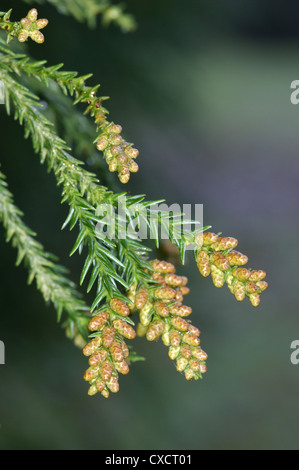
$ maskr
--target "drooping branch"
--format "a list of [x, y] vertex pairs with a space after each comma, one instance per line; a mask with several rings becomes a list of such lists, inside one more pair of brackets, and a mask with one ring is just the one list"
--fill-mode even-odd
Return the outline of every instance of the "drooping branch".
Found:
[[24, 263], [29, 272], [28, 283], [36, 282], [37, 289], [41, 292], [46, 302], [52, 303], [57, 312], [57, 320], [60, 321], [63, 313], [67, 313], [66, 327], [71, 336], [78, 339], [77, 332], [81, 335], [83, 342], [86, 342], [88, 332], [87, 325], [90, 318], [89, 312], [89, 308], [83, 300], [74, 283], [67, 278], [67, 269], [59, 265], [55, 256], [45, 251], [43, 247], [36, 239], [36, 235], [23, 221], [23, 213], [15, 206], [11, 192], [9, 190], [4, 174], [0, 171], [0, 219], [6, 231], [6, 241], [11, 243], [18, 251], [16, 265]]

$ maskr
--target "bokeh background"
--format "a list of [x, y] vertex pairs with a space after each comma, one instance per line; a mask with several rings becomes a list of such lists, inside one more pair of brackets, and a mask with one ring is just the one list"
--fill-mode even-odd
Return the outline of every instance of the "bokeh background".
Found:
[[[127, 188], [134, 194], [142, 193], [151, 199], [165, 198], [169, 204], [204, 204], [204, 223], [212, 226], [214, 231], [239, 238], [239, 250], [249, 255], [249, 267], [266, 269], [270, 288], [262, 297], [261, 307], [254, 309], [248, 301], [238, 304], [226, 288], [217, 291], [210, 279], [201, 278], [191, 257], [179, 272], [188, 276], [191, 290], [188, 300], [193, 309], [193, 323], [201, 328], [202, 346], [209, 354], [208, 371], [201, 382], [189, 383], [175, 370], [162, 343], [150, 344], [139, 338], [134, 347], [148, 360], [132, 365], [130, 375], [121, 378], [121, 392], [109, 399], [87, 396], [87, 386], [82, 378], [87, 361], [65, 336], [51, 307], [46, 307], [34, 286], [27, 287], [26, 268], [14, 268], [16, 251], [5, 243], [4, 231], [0, 228], [0, 338], [6, 345], [6, 365], [0, 367], [0, 449], [105, 449], [109, 450], [156, 449], [299, 449], [299, 367], [291, 364], [291, 341], [299, 339], [298, 264], [299, 136], [299, 108], [290, 103], [290, 83], [299, 78], [299, 6], [296, 0], [229, 0], [223, 1], [127, 0], [128, 10], [135, 14], [139, 26], [135, 33], [124, 34], [114, 27], [89, 30], [87, 26], [59, 15], [52, 6], [40, 7], [40, 14], [50, 19], [45, 46], [28, 44], [29, 52], [37, 58], [46, 58], [51, 65], [62, 61], [67, 69], [94, 74], [94, 83], [101, 82], [103, 95], [112, 97], [107, 104], [112, 120], [123, 125], [127, 138], [140, 149], [140, 172], [132, 178]], [[47, 250], [56, 253], [70, 269], [72, 279], [78, 281], [82, 260], [68, 255], [74, 235], [59, 231], [66, 214], [53, 178], [39, 162], [17, 123], [7, 117], [0, 106], [1, 163], [18, 206], [25, 212], [25, 221], [36, 231]], [[28, 9], [24, 3], [14, 0], [1, 2], [2, 11], [12, 6], [16, 18], [23, 16]]]

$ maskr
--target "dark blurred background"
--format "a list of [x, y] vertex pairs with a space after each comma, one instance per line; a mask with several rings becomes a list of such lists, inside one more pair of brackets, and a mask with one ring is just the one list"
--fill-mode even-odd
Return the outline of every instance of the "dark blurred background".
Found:
[[[87, 386], [82, 378], [87, 361], [66, 337], [56, 321], [54, 308], [46, 306], [34, 286], [27, 287], [26, 268], [14, 268], [16, 253], [4, 240], [4, 230], [0, 229], [0, 281], [1, 297], [0, 338], [6, 345], [6, 364], [0, 367], [0, 449], [299, 449], [299, 366], [290, 364], [291, 342], [299, 338], [298, 264], [299, 130], [299, 108], [290, 103], [290, 82], [299, 79], [299, 6], [297, 1], [241, 0], [212, 1], [146, 0], [127, 0], [128, 11], [135, 14], [138, 24], [137, 32], [124, 34], [114, 27], [89, 30], [87, 26], [58, 14], [51, 6], [39, 8], [40, 16], [50, 19], [43, 48], [31, 42], [27, 47], [34, 57], [47, 59], [50, 64], [63, 62], [66, 69], [95, 74], [92, 83], [102, 83], [101, 93], [112, 97], [107, 104], [112, 120], [123, 125], [125, 134], [140, 150], [140, 171], [126, 187], [134, 194], [145, 193], [151, 199], [166, 198], [168, 203], [204, 204], [204, 223], [212, 225], [213, 230], [239, 239], [239, 250], [249, 255], [249, 267], [266, 269], [270, 289], [262, 295], [261, 307], [254, 309], [248, 301], [238, 304], [226, 288], [217, 291], [210, 279], [201, 278], [191, 257], [179, 272], [188, 276], [191, 290], [188, 300], [193, 309], [193, 323], [201, 328], [203, 349], [209, 353], [208, 372], [200, 382], [188, 383], [175, 370], [162, 343], [150, 344], [139, 338], [134, 347], [148, 360], [132, 365], [129, 375], [120, 379], [121, 391], [109, 399], [87, 396]], [[74, 235], [59, 231], [67, 211], [60, 203], [60, 191], [23, 136], [23, 131], [0, 107], [1, 163], [18, 206], [25, 212], [25, 220], [35, 230], [47, 250], [56, 253], [71, 270], [72, 279], [78, 281], [82, 260], [78, 257], [68, 258]], [[13, 6], [15, 18], [23, 17], [29, 9], [21, 1], [1, 1], [1, 11]]]

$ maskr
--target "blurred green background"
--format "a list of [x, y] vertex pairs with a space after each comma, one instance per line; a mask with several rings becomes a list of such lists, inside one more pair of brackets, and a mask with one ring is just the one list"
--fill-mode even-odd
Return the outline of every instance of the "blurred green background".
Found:
[[[179, 272], [188, 276], [191, 290], [187, 304], [193, 307], [193, 323], [202, 330], [202, 348], [208, 352], [208, 372], [200, 382], [188, 383], [175, 370], [162, 343], [149, 344], [143, 339], [136, 340], [135, 347], [147, 362], [133, 364], [129, 375], [120, 379], [121, 392], [109, 399], [87, 396], [87, 385], [82, 379], [87, 360], [65, 337], [52, 307], [46, 307], [34, 286], [27, 287], [27, 270], [14, 267], [16, 251], [4, 242], [4, 231], [0, 228], [0, 287], [1, 295], [0, 338], [6, 345], [6, 364], [0, 367], [0, 449], [299, 449], [299, 367], [290, 363], [291, 341], [299, 339], [299, 305], [298, 294], [299, 108], [290, 103], [290, 82], [299, 79], [299, 6], [297, 1], [239, 0], [216, 1], [144, 0], [127, 0], [128, 10], [136, 15], [139, 29], [131, 34], [123, 34], [116, 27], [91, 29], [59, 14], [50, 6], [39, 8], [40, 16], [49, 18], [45, 45], [28, 44], [29, 52], [37, 58], [46, 58], [50, 64], [63, 62], [66, 69], [94, 74], [93, 83], [102, 83], [101, 93], [112, 97], [107, 104], [112, 120], [123, 125], [125, 135], [140, 151], [140, 172], [133, 176], [127, 188], [134, 194], [143, 193], [152, 199], [166, 198], [168, 203], [204, 204], [204, 223], [212, 225], [213, 230], [239, 239], [239, 250], [249, 255], [249, 267], [266, 269], [270, 288], [262, 297], [261, 307], [255, 309], [247, 302], [238, 304], [226, 288], [217, 291], [210, 279], [202, 279], [191, 257]], [[25, 220], [36, 231], [47, 250], [56, 253], [71, 270], [72, 279], [78, 281], [82, 261], [79, 256], [68, 259], [74, 234], [59, 232], [67, 210], [60, 205], [60, 192], [23, 136], [23, 130], [0, 108], [1, 164], [17, 204], [26, 214]], [[1, 2], [1, 11], [13, 6], [15, 18], [23, 17], [28, 9], [24, 3], [14, 0]]]

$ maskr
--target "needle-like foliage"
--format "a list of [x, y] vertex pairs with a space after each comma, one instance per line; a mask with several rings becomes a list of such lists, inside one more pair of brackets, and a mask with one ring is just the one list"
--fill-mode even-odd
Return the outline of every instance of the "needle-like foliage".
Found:
[[[177, 371], [184, 373], [187, 380], [198, 380], [206, 370], [206, 353], [200, 348], [199, 331], [189, 320], [192, 309], [182, 304], [184, 295], [188, 294], [187, 278], [177, 275], [174, 265], [152, 259], [151, 249], [143, 240], [150, 238], [158, 248], [163, 233], [167, 234], [170, 241], [176, 248], [184, 265], [187, 250], [192, 250], [200, 273], [205, 277], [211, 274], [214, 285], [221, 288], [225, 283], [238, 301], [248, 298], [255, 307], [260, 304], [260, 295], [267, 287], [264, 271], [244, 269], [248, 257], [235, 250], [238, 242], [233, 238], [207, 232], [208, 227], [197, 227], [197, 221], [182, 219], [182, 214], [164, 210], [158, 206], [165, 201], [148, 201], [145, 195], [134, 195], [115, 191], [112, 184], [104, 185], [97, 174], [88, 170], [83, 161], [92, 155], [96, 167], [105, 181], [110, 181], [107, 175], [117, 171], [120, 183], [127, 183], [132, 173], [136, 173], [139, 168], [135, 160], [139, 154], [138, 150], [123, 137], [122, 127], [109, 119], [109, 112], [103, 104], [109, 98], [98, 95], [99, 85], [86, 85], [93, 75], [80, 76], [76, 71], [65, 71], [62, 64], [48, 66], [46, 61], [35, 61], [26, 54], [17, 52], [5, 43], [17, 38], [20, 43], [31, 39], [41, 44], [45, 36], [39, 31], [47, 25], [47, 19], [38, 20], [37, 10], [31, 9], [25, 18], [15, 22], [11, 22], [11, 11], [0, 13], [0, 29], [6, 30], [7, 42], [0, 38], [0, 79], [3, 85], [6, 112], [23, 126], [26, 138], [30, 138], [35, 152], [55, 177], [62, 196], [62, 203], [69, 208], [61, 229], [76, 230], [75, 242], [70, 251], [71, 256], [78, 253], [82, 258], [82, 270], [79, 282], [94, 297], [88, 308], [53, 256], [47, 254], [23, 222], [20, 211], [15, 207], [4, 177], [0, 173], [0, 217], [6, 229], [8, 237], [18, 249], [18, 263], [24, 258], [28, 267], [30, 280], [36, 279], [37, 286], [46, 300], [51, 300], [57, 310], [59, 322], [64, 311], [67, 315], [66, 326], [72, 337], [85, 338], [84, 354], [89, 358], [89, 367], [83, 378], [90, 384], [89, 395], [100, 393], [105, 397], [119, 390], [118, 375], [128, 373], [130, 363], [140, 359], [125, 342], [144, 335], [150, 342], [160, 337], [169, 349], [169, 357], [176, 360]], [[110, 3], [93, 0], [71, 0], [67, 2], [49, 2], [80, 19], [90, 21], [100, 12], [105, 13], [100, 7], [111, 8]], [[69, 122], [81, 129], [75, 137], [70, 137]], [[45, 112], [40, 102], [41, 94], [52, 112]], [[136, 312], [140, 313], [136, 334], [134, 318]], [[84, 115], [74, 105], [85, 105]], [[83, 156], [81, 160], [74, 156], [74, 150]], [[86, 345], [88, 332], [91, 339]], [[67, 108], [67, 120], [63, 115]]]

